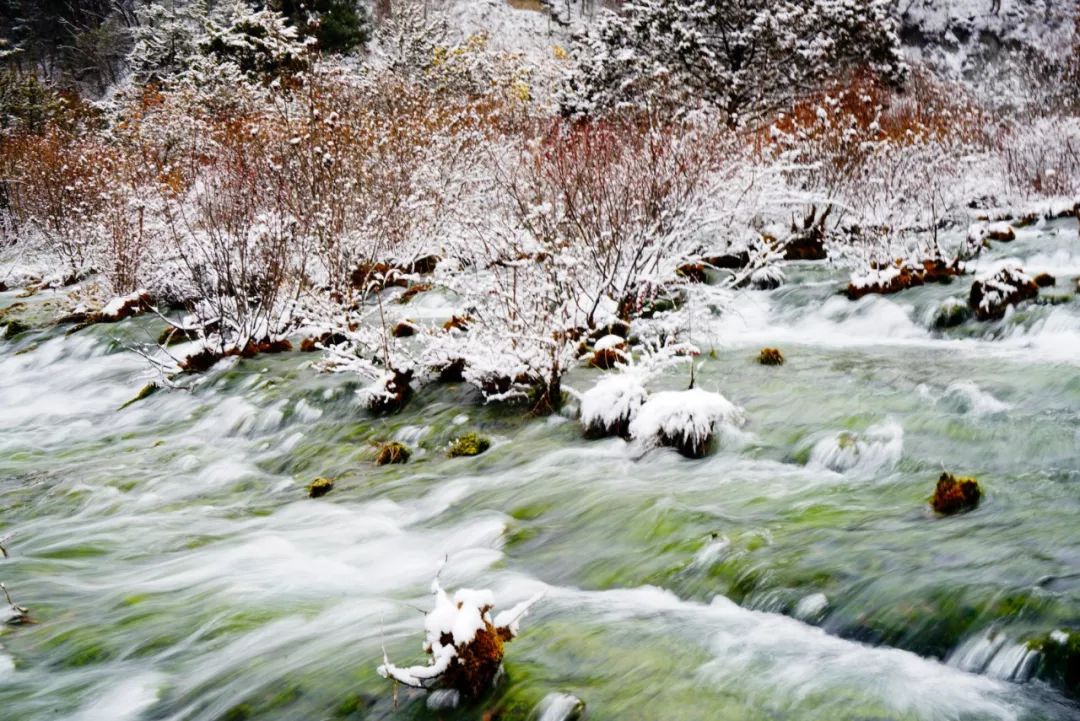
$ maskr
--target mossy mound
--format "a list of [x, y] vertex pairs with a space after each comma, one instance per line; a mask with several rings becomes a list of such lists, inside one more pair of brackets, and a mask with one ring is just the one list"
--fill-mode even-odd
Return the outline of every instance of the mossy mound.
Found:
[[948, 298], [938, 308], [935, 313], [933, 324], [935, 329], [941, 330], [958, 326], [967, 321], [973, 313], [967, 304], [955, 298]]
[[329, 493], [334, 487], [334, 481], [326, 478], [316, 478], [308, 487], [308, 494], [310, 498], [319, 498]]
[[1056, 630], [1045, 636], [1029, 643], [1029, 647], [1041, 653], [1038, 676], [1061, 689], [1067, 694], [1073, 697], [1080, 697], [1080, 631]]
[[376, 458], [376, 464], [380, 466], [391, 464], [402, 464], [407, 462], [411, 455], [410, 449], [405, 445], [399, 442], [393, 441], [384, 443], [379, 446]]
[[480, 455], [489, 449], [491, 444], [489, 439], [473, 432], [469, 432], [452, 441], [449, 447], [447, 455], [451, 458]]
[[785, 363], [785, 359], [779, 349], [766, 347], [762, 349], [759, 354], [758, 360], [759, 364], [766, 366], [781, 366]]
[[982, 491], [977, 479], [966, 477], [958, 477], [943, 472], [938, 481], [931, 503], [937, 514], [950, 515], [974, 509], [978, 504], [982, 496]]
[[27, 331], [31, 330], [30, 326], [16, 319], [12, 319], [4, 322], [0, 323], [0, 338], [5, 338], [9, 339]]

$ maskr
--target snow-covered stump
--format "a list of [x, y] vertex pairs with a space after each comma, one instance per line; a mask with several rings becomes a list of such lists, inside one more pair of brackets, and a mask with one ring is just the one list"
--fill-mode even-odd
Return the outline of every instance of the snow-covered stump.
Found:
[[426, 638], [423, 650], [431, 656], [428, 664], [401, 668], [391, 663], [384, 653], [383, 663], [376, 669], [380, 675], [411, 687], [425, 689], [439, 688], [457, 694], [454, 700], [475, 701], [490, 689], [501, 667], [504, 651], [504, 644], [517, 636], [520, 620], [540, 597], [536, 596], [492, 618], [490, 613], [494, 606], [493, 594], [488, 590], [459, 589], [451, 598], [436, 580], [431, 584], [436, 606], [425, 617]]
[[611, 436], [629, 437], [631, 423], [646, 400], [648, 395], [639, 377], [634, 373], [624, 372], [620, 374], [605, 376], [592, 388], [582, 395], [580, 420], [587, 438], [599, 438]]
[[644, 443], [661, 445], [675, 448], [683, 455], [690, 458], [701, 458], [706, 455], [718, 432], [735, 432], [745, 421], [744, 411], [720, 394], [695, 388], [684, 391], [668, 391], [655, 394], [642, 405], [629, 427], [631, 437]]

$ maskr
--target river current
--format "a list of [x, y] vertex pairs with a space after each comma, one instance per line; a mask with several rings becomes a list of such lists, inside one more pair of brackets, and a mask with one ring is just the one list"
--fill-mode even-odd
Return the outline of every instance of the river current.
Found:
[[[0, 629], [0, 721], [179, 721], [540, 718], [542, 698], [569, 693], [584, 701], [590, 720], [1060, 720], [1080, 718], [1080, 705], [1036, 672], [1035, 639], [1080, 628], [1080, 304], [1075, 295], [1080, 258], [1074, 219], [1023, 230], [976, 263], [979, 270], [1013, 256], [1031, 273], [1050, 271], [1058, 284], [1000, 321], [933, 330], [934, 311], [947, 297], [966, 299], [971, 279], [852, 302], [837, 294], [847, 276], [823, 263], [792, 264], [780, 289], [742, 292], [694, 338], [703, 349], [696, 383], [744, 407], [749, 422], [741, 439], [698, 461], [613, 440], [587, 441], [573, 417], [529, 418], [519, 410], [482, 406], [466, 386], [429, 386], [399, 415], [371, 418], [357, 404], [358, 379], [315, 371], [311, 354], [268, 356], [220, 366], [188, 390], [161, 391], [118, 411], [150, 377], [146, 362], [126, 346], [155, 335], [161, 322], [146, 318], [64, 334], [61, 328], [0, 341], [0, 538], [12, 532], [0, 578], [36, 623]], [[443, 560], [442, 585], [492, 589], [500, 609], [545, 590], [507, 650], [504, 679], [479, 707], [433, 712], [421, 692], [394, 688], [375, 673], [384, 651], [397, 663], [422, 663], [423, 611], [430, 608], [429, 584]], [[986, 494], [977, 511], [942, 519], [926, 503], [942, 470], [978, 477]], [[446, 458], [446, 443], [466, 429], [490, 435], [493, 448], [476, 458]], [[409, 464], [379, 468], [372, 463], [374, 443], [393, 437], [415, 448]], [[761, 346], [779, 346], [788, 362], [777, 369], [756, 364]], [[337, 481], [330, 495], [310, 500], [305, 486], [320, 475]], [[581, 369], [566, 382], [584, 391], [601, 372]], [[686, 374], [672, 372], [654, 387], [685, 388]], [[438, 297], [414, 301], [436, 316]]]

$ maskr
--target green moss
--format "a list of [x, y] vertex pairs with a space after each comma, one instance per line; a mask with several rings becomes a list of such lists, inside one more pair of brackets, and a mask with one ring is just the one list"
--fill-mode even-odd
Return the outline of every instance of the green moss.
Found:
[[936, 329], [941, 330], [954, 327], [962, 324], [971, 317], [971, 310], [967, 304], [955, 298], [948, 298], [936, 309], [933, 324]]
[[3, 328], [3, 332], [0, 332], [0, 337], [5, 338], [13, 338], [20, 334], [31, 330], [30, 326], [16, 319], [12, 319], [0, 324]]
[[254, 717], [254, 710], [250, 704], [239, 704], [229, 709], [225, 714], [220, 717], [220, 721], [246, 721]]
[[489, 439], [473, 432], [469, 432], [452, 441], [449, 447], [447, 455], [451, 458], [466, 456], [476, 456], [481, 454], [488, 450], [491, 444]]
[[1038, 676], [1060, 688], [1067, 694], [1074, 697], [1080, 696], [1080, 631], [1056, 630], [1028, 644], [1030, 648], [1041, 651], [1041, 659]]
[[342, 719], [356, 717], [365, 712], [374, 702], [372, 698], [359, 694], [351, 694], [342, 701], [337, 707], [334, 712], [334, 718]]
[[118, 409], [118, 411], [123, 410], [129, 406], [148, 397], [160, 389], [156, 383], [151, 382], [143, 386], [135, 396], [121, 405]]

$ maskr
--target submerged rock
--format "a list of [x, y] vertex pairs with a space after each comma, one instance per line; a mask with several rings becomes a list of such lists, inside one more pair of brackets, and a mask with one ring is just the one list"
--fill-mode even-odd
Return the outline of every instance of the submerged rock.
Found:
[[572, 694], [560, 693], [550, 693], [544, 697], [529, 716], [530, 721], [577, 721], [583, 717], [585, 709], [585, 702]]
[[405, 445], [396, 441], [393, 441], [380, 444], [376, 458], [376, 464], [380, 466], [391, 464], [402, 464], [407, 462], [411, 455], [410, 449]]
[[982, 494], [980, 485], [974, 478], [964, 477], [956, 477], [948, 473], [942, 473], [938, 481], [931, 503], [937, 514], [950, 515], [974, 509], [979, 504]]
[[1035, 281], [1014, 263], [1008, 263], [992, 274], [977, 278], [972, 286], [968, 303], [978, 319], [982, 321], [996, 320], [1004, 317], [1007, 308], [1038, 296], [1039, 288]]
[[491, 444], [489, 439], [474, 432], [469, 432], [452, 441], [448, 449], [447, 454], [449, 458], [464, 457], [468, 457], [480, 455], [489, 449]]
[[310, 498], [319, 498], [329, 493], [334, 487], [334, 481], [321, 477], [314, 480], [308, 487], [308, 494]]
[[782, 366], [785, 362], [785, 358], [778, 349], [768, 347], [762, 349], [759, 354], [758, 359], [759, 364], [767, 366]]

